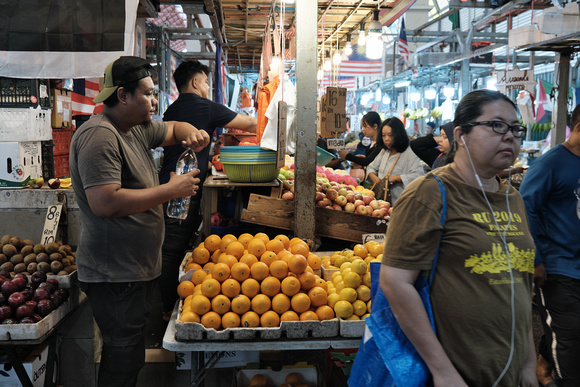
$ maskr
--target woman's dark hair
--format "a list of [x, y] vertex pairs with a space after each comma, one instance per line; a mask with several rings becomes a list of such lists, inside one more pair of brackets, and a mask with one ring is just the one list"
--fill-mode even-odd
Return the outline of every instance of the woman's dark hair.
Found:
[[391, 129], [391, 133], [393, 137], [393, 142], [392, 146], [397, 152], [401, 153], [405, 151], [408, 147], [410, 142], [408, 136], [406, 132], [405, 127], [401, 120], [395, 117], [387, 118], [382, 124], [381, 129], [381, 133], [382, 135], [382, 130], [385, 126], [389, 126]]
[[[483, 108], [488, 104], [500, 101], [508, 102], [517, 112], [517, 108], [514, 102], [510, 100], [507, 96], [497, 91], [486, 89], [481, 89], [470, 92], [463, 97], [457, 106], [453, 123], [456, 127], [460, 126], [463, 133], [468, 134], [473, 128], [473, 126], [467, 124], [474, 121], [483, 114]], [[446, 162], [451, 163], [454, 159], [457, 148], [457, 139], [452, 144], [447, 156]]]
[[386, 147], [382, 138], [381, 131], [381, 125], [382, 121], [380, 115], [376, 112], [372, 111], [365, 114], [362, 118], [361, 122], [366, 124], [371, 127], [376, 124], [378, 132], [376, 140], [376, 145], [380, 149], [385, 149]]
[[210, 71], [208, 66], [205, 65], [196, 60], [186, 60], [181, 63], [174, 72], [173, 77], [179, 92], [183, 92], [187, 87], [188, 84], [195, 75], [203, 73], [207, 76], [209, 76]]

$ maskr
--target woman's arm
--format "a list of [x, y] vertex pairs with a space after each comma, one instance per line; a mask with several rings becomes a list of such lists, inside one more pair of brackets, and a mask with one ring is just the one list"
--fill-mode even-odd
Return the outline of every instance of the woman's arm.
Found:
[[380, 286], [389, 302], [397, 321], [406, 335], [415, 347], [427, 365], [433, 377], [435, 386], [467, 386], [449, 359], [434, 333], [420, 297], [414, 286], [414, 282], [419, 274], [419, 270], [408, 270], [391, 267], [383, 264], [380, 271]]
[[375, 159], [382, 149], [378, 146], [375, 144], [365, 156], [358, 156], [351, 154], [347, 154], [346, 156], [346, 160], [350, 161], [363, 166], [367, 166]]

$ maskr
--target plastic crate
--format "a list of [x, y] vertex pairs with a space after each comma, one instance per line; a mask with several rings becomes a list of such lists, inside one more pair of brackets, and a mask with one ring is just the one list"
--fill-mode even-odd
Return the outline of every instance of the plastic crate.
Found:
[[41, 142], [42, 162], [42, 175], [45, 181], [55, 177], [54, 158], [53, 150], [54, 144], [52, 140], [51, 140]]
[[54, 156], [54, 175], [59, 178], [66, 177], [70, 175], [69, 156], [67, 153], [66, 155]]
[[37, 141], [52, 140], [51, 113], [51, 109], [44, 109], [40, 107], [16, 108], [0, 108], [0, 141], [5, 142], [10, 142]]
[[0, 77], [0, 106], [19, 107], [36, 107], [39, 105], [46, 108], [50, 108], [51, 104], [49, 92], [49, 81], [44, 79], [24, 79]]
[[69, 129], [52, 129], [52, 135], [54, 144], [54, 148], [53, 153], [55, 156], [64, 155], [68, 155], [69, 153], [70, 144], [72, 136], [72, 131]]
[[317, 166], [324, 166], [329, 162], [335, 158], [335, 156], [331, 153], [327, 151], [322, 148], [317, 146]]

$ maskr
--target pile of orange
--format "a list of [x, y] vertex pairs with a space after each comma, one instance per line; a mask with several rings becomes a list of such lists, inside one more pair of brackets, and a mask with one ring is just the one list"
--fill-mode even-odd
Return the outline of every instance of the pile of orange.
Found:
[[217, 235], [210, 235], [198, 246], [194, 249], [185, 270], [194, 270], [190, 281], [184, 281], [179, 284], [177, 291], [184, 300], [181, 315], [181, 322], [199, 322], [207, 328], [221, 329], [239, 327], [277, 327], [283, 321], [327, 320], [335, 317], [334, 311], [328, 304], [327, 299], [328, 283], [313, 272], [322, 266], [321, 258], [311, 252], [307, 243], [298, 238], [290, 239], [281, 233], [271, 240], [264, 232], [253, 235], [245, 233], [237, 237], [229, 233], [221, 238]]

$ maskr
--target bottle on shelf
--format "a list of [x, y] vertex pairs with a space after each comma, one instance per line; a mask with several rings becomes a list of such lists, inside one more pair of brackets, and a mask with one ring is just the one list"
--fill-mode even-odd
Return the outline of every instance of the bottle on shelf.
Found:
[[[187, 218], [190, 202], [190, 196], [179, 198], [175, 198], [170, 200], [167, 207], [167, 216], [174, 218], [183, 220]], [[188, 147], [181, 155], [177, 162], [175, 173], [178, 175], [185, 174], [192, 171], [198, 167], [197, 159], [192, 149]]]

